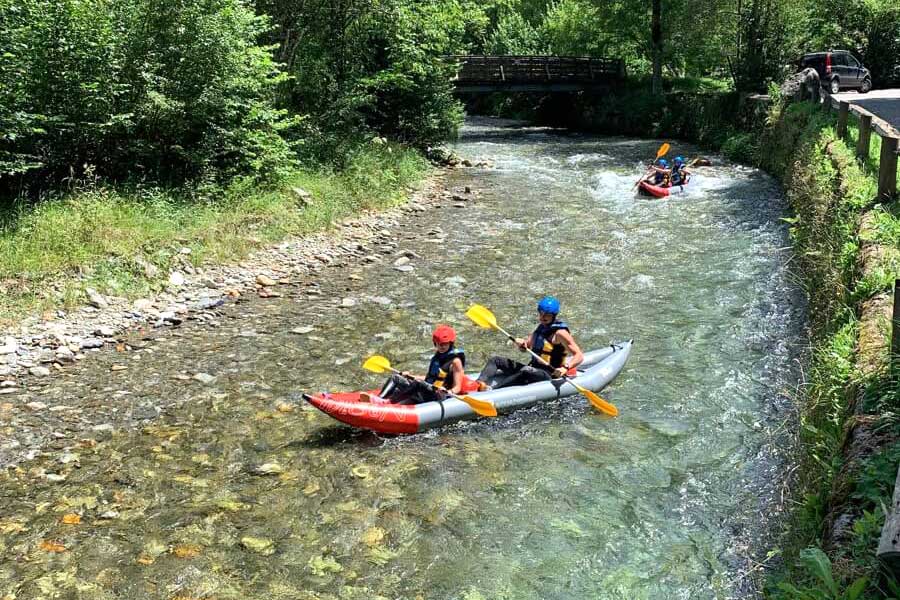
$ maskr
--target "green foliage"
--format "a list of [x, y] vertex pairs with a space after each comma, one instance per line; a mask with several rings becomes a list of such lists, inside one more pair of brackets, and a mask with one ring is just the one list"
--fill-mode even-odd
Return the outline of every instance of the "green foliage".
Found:
[[[288, 174], [279, 185], [260, 186], [243, 177], [212, 193], [215, 203], [199, 198], [192, 187], [180, 191], [149, 186], [115, 188], [85, 184], [72, 192], [50, 198], [35, 207], [20, 203], [0, 216], [0, 322], [10, 322], [33, 310], [83, 303], [83, 287], [134, 298], [163, 288], [169, 269], [178, 265], [180, 247], [189, 246], [193, 263], [233, 261], [262, 246], [286, 237], [325, 228], [358, 210], [388, 206], [406, 197], [407, 190], [429, 169], [420, 153], [393, 144], [373, 145], [357, 150], [342, 172], [299, 170]], [[313, 196], [309, 206], [299, 207], [291, 187], [301, 187]], [[159, 278], [146, 275], [146, 262], [160, 267]]]
[[818, 548], [809, 548], [800, 553], [800, 562], [813, 579], [810, 584], [799, 588], [786, 582], [779, 586], [782, 593], [777, 596], [786, 600], [856, 600], [860, 598], [865, 590], [868, 583], [867, 578], [863, 577], [853, 581], [846, 589], [841, 589], [835, 579], [832, 572], [832, 564], [829, 558]]
[[598, 10], [593, 3], [583, 0], [554, 0], [548, 8], [541, 25], [541, 37], [548, 54], [567, 56], [576, 55], [600, 56], [601, 52], [600, 40], [595, 27], [599, 17]]
[[271, 15], [279, 26], [270, 39], [279, 46], [277, 55], [293, 78], [283, 89], [283, 101], [291, 110], [308, 117], [297, 134], [303, 141], [300, 154], [309, 159], [341, 166], [355, 145], [376, 135], [385, 135], [423, 148], [453, 136], [461, 120], [461, 107], [452, 95], [453, 66], [440, 59], [443, 55], [465, 54], [483, 34], [488, 21], [484, 10], [472, 0], [453, 0], [437, 3], [420, 0], [339, 0], [330, 4], [312, 0], [256, 0], [258, 10]]
[[118, 0], [1, 0], [0, 5], [0, 89], [4, 99], [0, 117], [0, 129], [7, 132], [0, 141], [1, 176], [38, 168], [57, 177], [93, 164], [103, 177], [131, 176], [176, 181], [191, 177], [216, 177], [246, 174], [261, 178], [276, 176], [291, 167], [293, 154], [280, 133], [293, 122], [273, 104], [273, 88], [285, 80], [267, 48], [257, 45], [257, 38], [270, 27], [266, 18], [258, 17], [239, 0]]
[[758, 141], [758, 135], [751, 133], [735, 133], [727, 138], [722, 147], [722, 152], [728, 157], [733, 160], [745, 163], [752, 163], [756, 161], [757, 154], [759, 150]]
[[498, 19], [484, 45], [484, 53], [496, 55], [536, 55], [544, 53], [543, 44], [538, 30], [520, 13], [516, 11], [506, 10], [499, 15]]

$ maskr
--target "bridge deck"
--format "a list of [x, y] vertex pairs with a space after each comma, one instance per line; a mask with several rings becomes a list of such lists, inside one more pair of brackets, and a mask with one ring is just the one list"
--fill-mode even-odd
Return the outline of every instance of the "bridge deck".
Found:
[[618, 59], [581, 57], [545, 56], [453, 56], [447, 58], [456, 62], [460, 68], [454, 83], [458, 92], [476, 92], [502, 90], [517, 91], [533, 91], [550, 90], [565, 91], [607, 86], [623, 78], [625, 74], [624, 62]]

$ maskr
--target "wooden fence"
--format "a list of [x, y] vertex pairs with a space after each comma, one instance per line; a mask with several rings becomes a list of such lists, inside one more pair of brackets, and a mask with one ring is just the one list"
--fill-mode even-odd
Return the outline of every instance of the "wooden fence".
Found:
[[877, 134], [881, 139], [881, 149], [878, 170], [878, 200], [889, 200], [897, 197], [898, 149], [900, 145], [900, 134], [893, 126], [861, 107], [842, 100], [839, 100], [824, 92], [824, 105], [826, 109], [838, 111], [837, 135], [843, 139], [848, 140], [848, 121], [851, 115], [855, 116], [858, 120], [859, 132], [856, 148], [856, 153], [859, 160], [864, 161], [869, 158], [872, 134]]

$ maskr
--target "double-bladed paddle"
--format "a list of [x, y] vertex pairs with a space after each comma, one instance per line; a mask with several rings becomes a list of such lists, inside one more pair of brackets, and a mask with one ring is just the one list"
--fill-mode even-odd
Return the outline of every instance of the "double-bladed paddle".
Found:
[[[488, 417], [496, 417], [498, 413], [495, 406], [490, 402], [482, 400], [466, 395], [458, 395], [454, 394], [448, 390], [438, 387], [428, 382], [424, 382], [433, 389], [438, 390], [442, 390], [452, 397], [462, 401], [471, 407], [478, 415]], [[385, 357], [376, 355], [367, 359], [363, 365], [363, 368], [369, 371], [377, 373], [392, 373], [403, 375], [400, 371], [392, 367], [390, 361]]]
[[[483, 328], [496, 330], [506, 335], [509, 340], [516, 342], [515, 338], [501, 327], [497, 322], [496, 318], [491, 311], [482, 305], [474, 304], [467, 310], [466, 315], [477, 325]], [[562, 378], [573, 385], [580, 393], [587, 397], [593, 406], [602, 412], [611, 416], [617, 416], [618, 412], [617, 408], [592, 391], [585, 388], [577, 384], [569, 376], [563, 376]], [[537, 354], [531, 348], [524, 348], [537, 360], [548, 367], [552, 368], [550, 364]]]
[[[663, 143], [658, 150], [657, 154], [653, 162], [654, 163], [667, 154], [670, 149], [670, 143]], [[632, 189], [638, 186], [650, 172], [649, 168], [646, 173], [635, 183]]]

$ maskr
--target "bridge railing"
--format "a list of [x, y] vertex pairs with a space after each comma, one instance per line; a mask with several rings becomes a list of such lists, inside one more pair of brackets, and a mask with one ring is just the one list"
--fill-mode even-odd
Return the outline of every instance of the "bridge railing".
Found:
[[455, 62], [459, 65], [459, 72], [454, 82], [458, 85], [487, 84], [501, 85], [508, 84], [559, 83], [599, 83], [615, 79], [625, 78], [625, 63], [619, 59], [566, 56], [448, 56], [448, 60]]

